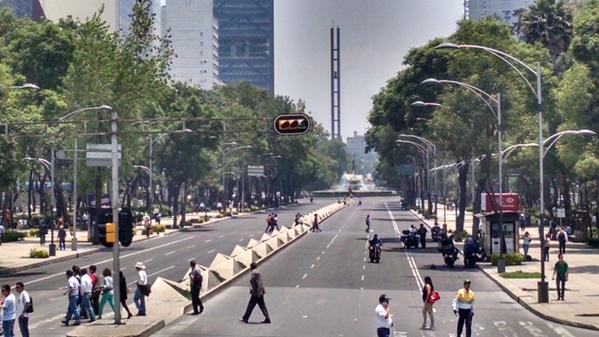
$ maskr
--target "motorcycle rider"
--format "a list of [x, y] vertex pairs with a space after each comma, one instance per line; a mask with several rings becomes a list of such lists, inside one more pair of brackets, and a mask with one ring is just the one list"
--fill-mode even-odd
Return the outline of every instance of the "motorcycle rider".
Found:
[[420, 243], [422, 248], [426, 248], [426, 233], [428, 232], [426, 228], [425, 229], [424, 224], [420, 224], [420, 226], [417, 231], [417, 232], [420, 237]]
[[378, 247], [382, 247], [383, 243], [381, 239], [379, 238], [377, 234], [374, 234], [373, 238], [369, 241], [369, 250], [371, 258], [372, 259], [373, 254], [374, 256], [374, 248], [375, 250], [378, 245]]
[[476, 241], [471, 237], [469, 237], [466, 241], [464, 245], [464, 249], [465, 265], [466, 268], [474, 268], [476, 264], [476, 255], [478, 251], [478, 245]]

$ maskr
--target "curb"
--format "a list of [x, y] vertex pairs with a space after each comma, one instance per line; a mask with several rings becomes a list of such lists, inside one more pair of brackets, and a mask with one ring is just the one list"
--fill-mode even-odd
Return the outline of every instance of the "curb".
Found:
[[523, 306], [526, 309], [537, 316], [545, 320], [560, 324], [578, 328], [599, 331], [599, 326], [584, 323], [576, 322], [564, 319], [557, 318], [546, 314], [536, 309], [523, 300], [500, 282], [484, 269], [479, 265], [476, 267], [483, 272], [483, 273], [509, 296], [516, 302]]
[[[156, 320], [144, 325], [139, 325], [140, 331], [126, 334], [127, 337], [148, 337], [159, 331], [161, 329], [165, 327], [165, 323], [164, 320]], [[89, 331], [95, 327], [101, 328], [101, 324], [94, 324], [88, 325], [82, 325], [81, 328], [77, 329], [71, 331], [66, 334], [67, 337], [103, 337], [110, 333], [105, 330], [95, 333], [95, 330]], [[113, 328], [117, 328], [117, 326], [112, 325], [107, 329]]]

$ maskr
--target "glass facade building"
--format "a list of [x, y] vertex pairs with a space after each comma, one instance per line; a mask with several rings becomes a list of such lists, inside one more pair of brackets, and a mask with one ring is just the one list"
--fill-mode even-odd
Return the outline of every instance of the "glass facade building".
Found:
[[23, 17], [28, 18], [32, 18], [32, 6], [33, 0], [0, 0], [0, 8], [7, 8], [11, 9], [13, 13], [16, 17], [23, 18]]
[[219, 69], [220, 79], [225, 83], [231, 83], [246, 81], [269, 92], [274, 94], [274, 5], [273, 0], [214, 0], [214, 15], [218, 21], [219, 31]]

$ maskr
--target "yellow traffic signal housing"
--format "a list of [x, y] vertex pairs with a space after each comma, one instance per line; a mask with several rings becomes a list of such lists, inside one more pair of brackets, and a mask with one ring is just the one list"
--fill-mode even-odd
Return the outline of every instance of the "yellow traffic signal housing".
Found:
[[106, 242], [114, 244], [116, 241], [116, 234], [115, 227], [116, 227], [114, 223], [106, 223]]

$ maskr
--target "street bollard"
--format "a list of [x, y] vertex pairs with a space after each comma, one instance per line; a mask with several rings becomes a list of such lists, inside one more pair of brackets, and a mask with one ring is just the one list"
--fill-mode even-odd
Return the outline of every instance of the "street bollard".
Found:
[[497, 269], [498, 273], [504, 273], [506, 269], [506, 260], [505, 258], [501, 258], [497, 260]]

